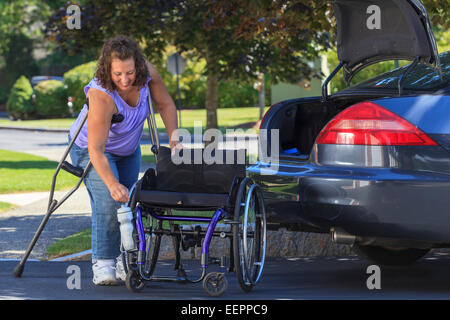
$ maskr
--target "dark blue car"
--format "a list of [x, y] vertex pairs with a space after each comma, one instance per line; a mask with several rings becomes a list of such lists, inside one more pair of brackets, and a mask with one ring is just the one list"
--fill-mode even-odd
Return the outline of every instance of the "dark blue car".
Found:
[[[356, 1], [340, 0], [332, 2], [337, 23], [338, 57], [341, 63], [324, 83], [322, 96], [283, 101], [271, 107], [262, 121], [261, 130], [279, 130], [279, 139], [272, 141], [268, 133], [267, 150], [256, 164], [248, 168], [248, 175], [263, 187], [269, 226], [284, 226], [292, 230], [325, 233], [331, 233], [334, 242], [352, 245], [357, 253], [380, 264], [404, 264], [413, 262], [427, 253], [431, 248], [450, 247], [450, 52], [438, 54], [427, 14], [420, 1]], [[341, 67], [347, 81], [369, 64], [392, 59], [409, 59], [412, 63], [331, 95], [327, 95], [327, 84]]]

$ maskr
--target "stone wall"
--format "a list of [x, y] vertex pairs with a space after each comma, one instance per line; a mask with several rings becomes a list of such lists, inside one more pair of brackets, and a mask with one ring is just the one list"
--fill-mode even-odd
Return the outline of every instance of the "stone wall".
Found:
[[[332, 242], [329, 234], [323, 234], [300, 232], [288, 231], [282, 228], [277, 231], [268, 231], [266, 257], [298, 257], [321, 256], [344, 256], [355, 255], [350, 247], [345, 245], [338, 245]], [[211, 243], [209, 252], [211, 257], [219, 257], [223, 255], [229, 256], [229, 247], [230, 243], [229, 239], [222, 239], [214, 236]], [[171, 237], [163, 236], [160, 251], [159, 259], [174, 259], [175, 256]], [[182, 254], [183, 259], [199, 258], [201, 254], [201, 248], [192, 248], [187, 251], [180, 250]]]

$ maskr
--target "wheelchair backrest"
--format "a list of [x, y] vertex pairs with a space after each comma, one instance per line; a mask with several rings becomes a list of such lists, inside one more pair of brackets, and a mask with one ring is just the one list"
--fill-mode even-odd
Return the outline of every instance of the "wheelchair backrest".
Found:
[[184, 148], [178, 151], [173, 157], [169, 148], [161, 146], [156, 157], [156, 176], [151, 188], [162, 191], [167, 191], [193, 193], [205, 193], [226, 194], [230, 193], [232, 185], [236, 178], [245, 178], [246, 160], [246, 149], [241, 149], [237, 150], [231, 149], [215, 149], [210, 151], [206, 149], [194, 149]]

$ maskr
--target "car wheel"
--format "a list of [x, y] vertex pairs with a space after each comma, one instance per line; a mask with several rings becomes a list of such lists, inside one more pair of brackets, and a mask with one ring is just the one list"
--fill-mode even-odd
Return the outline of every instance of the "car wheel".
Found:
[[383, 265], [406, 265], [411, 264], [421, 258], [428, 253], [431, 249], [404, 248], [395, 248], [376, 246], [363, 246], [355, 244], [353, 248], [355, 252], [359, 256], [364, 259], [370, 260], [378, 264]]

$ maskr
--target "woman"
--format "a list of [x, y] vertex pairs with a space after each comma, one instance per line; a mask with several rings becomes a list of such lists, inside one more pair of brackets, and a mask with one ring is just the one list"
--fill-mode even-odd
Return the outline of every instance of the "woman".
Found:
[[[93, 166], [84, 179], [90, 197], [92, 210], [92, 244], [93, 282], [97, 285], [115, 284], [117, 279], [124, 280], [125, 276], [121, 263], [116, 261], [120, 254], [120, 231], [116, 212], [121, 203], [129, 202], [129, 190], [138, 179], [141, 155], [139, 144], [144, 122], [149, 112], [147, 97], [150, 91], [153, 100], [157, 105], [169, 136], [172, 137], [177, 127], [176, 108], [158, 72], [144, 57], [136, 42], [124, 36], [120, 36], [109, 40], [104, 44], [95, 77], [83, 90], [89, 99], [89, 114], [87, 120], [71, 150], [72, 163], [77, 166], [84, 167], [90, 159]], [[88, 109], [86, 104], [70, 130], [71, 139]], [[122, 122], [110, 125], [113, 114], [121, 114], [125, 117]], [[172, 149], [177, 143], [176, 139], [170, 139], [169, 144]]]

